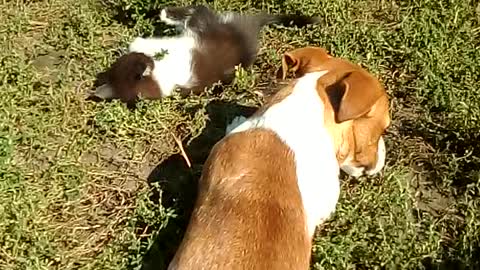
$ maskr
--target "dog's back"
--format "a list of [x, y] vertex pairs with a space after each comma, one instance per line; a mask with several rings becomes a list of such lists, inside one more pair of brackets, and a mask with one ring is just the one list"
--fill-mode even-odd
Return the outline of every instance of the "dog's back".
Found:
[[309, 269], [311, 241], [308, 233], [305, 215], [297, 182], [294, 155], [275, 133], [261, 128], [228, 135], [214, 147], [206, 163], [199, 184], [199, 196], [183, 241], [170, 266], [169, 270], [180, 269], [249, 269], [253, 270], [280, 269]]

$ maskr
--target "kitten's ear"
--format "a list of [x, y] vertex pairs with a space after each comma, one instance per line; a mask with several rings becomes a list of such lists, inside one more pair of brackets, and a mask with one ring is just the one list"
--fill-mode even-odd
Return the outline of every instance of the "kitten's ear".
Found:
[[318, 47], [307, 47], [303, 48], [297, 49], [284, 53], [282, 60], [282, 79], [285, 79], [289, 71], [290, 72], [294, 72], [295, 76], [293, 77], [299, 77], [306, 73], [314, 71], [319, 68], [319, 65], [324, 61], [331, 58], [325, 49]]
[[166, 22], [167, 17], [167, 13], [166, 9], [168, 8], [163, 8], [160, 13], [160, 20]]
[[97, 87], [93, 95], [102, 99], [110, 99], [114, 98], [115, 95], [112, 87], [108, 84], [104, 84], [98, 87]]
[[151, 76], [152, 74], [152, 69], [151, 67], [147, 65], [147, 66], [144, 71], [143, 70], [142, 77], [144, 77]]

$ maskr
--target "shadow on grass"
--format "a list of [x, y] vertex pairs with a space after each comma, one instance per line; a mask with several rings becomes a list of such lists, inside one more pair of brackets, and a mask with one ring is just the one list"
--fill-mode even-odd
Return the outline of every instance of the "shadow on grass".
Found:
[[257, 107], [248, 107], [221, 101], [213, 101], [207, 107], [207, 113], [210, 120], [201, 135], [192, 140], [185, 150], [193, 166], [189, 169], [185, 161], [181, 155], [177, 154], [172, 156], [157, 166], [151, 173], [148, 178], [149, 184], [158, 183], [163, 194], [155, 194], [157, 200], [161, 196], [162, 207], [175, 209], [177, 216], [175, 219], [170, 219], [167, 225], [159, 231], [154, 243], [149, 251], [148, 250], [144, 258], [142, 269], [145, 270], [157, 269], [155, 270], [167, 269], [169, 263], [173, 257], [178, 246], [182, 238], [192, 211], [197, 192], [197, 185], [201, 172], [202, 166], [214, 144], [220, 140], [224, 135], [227, 124], [236, 116], [241, 115], [247, 117], [251, 115], [256, 111]]
[[[477, 182], [480, 176], [479, 170], [480, 166], [480, 135], [475, 128], [467, 129], [460, 132], [456, 128], [441, 127], [433, 125], [428, 125], [420, 124], [419, 121], [409, 120], [407, 121], [402, 121], [402, 126], [398, 129], [401, 136], [421, 138], [423, 142], [430, 146], [433, 151], [428, 155], [422, 159], [422, 170], [424, 171], [428, 182], [437, 187], [445, 184], [444, 180], [449, 179], [449, 187], [455, 189], [457, 194], [464, 194], [470, 184]], [[480, 194], [475, 195], [480, 197]]]
[[[466, 211], [478, 209], [473, 205], [465, 205], [467, 201], [471, 203], [480, 199], [480, 194], [472, 188], [480, 179], [480, 146], [478, 142], [480, 138], [478, 131], [474, 128], [459, 130], [451, 120], [437, 121], [443, 125], [430, 123], [422, 118], [421, 113], [399, 117], [397, 138], [403, 138], [418, 139], [419, 144], [409, 145], [414, 143], [407, 140], [401, 141], [404, 148], [416, 147], [417, 151], [406, 159], [413, 162], [407, 165], [414, 168], [416, 182], [411, 183], [416, 195], [421, 194], [416, 200], [419, 210], [418, 217], [426, 213], [436, 218], [436, 231], [441, 231], [445, 236], [441, 245], [440, 255], [435, 258], [426, 258], [421, 261], [423, 268], [429, 270], [466, 269], [480, 269], [480, 234], [472, 232], [473, 228], [478, 228], [480, 220], [467, 220]], [[430, 112], [430, 116], [436, 114]]]
[[476, 270], [480, 269], [480, 247], [477, 242], [477, 246], [473, 247], [471, 251], [471, 255], [473, 259], [466, 261], [461, 259], [464, 255], [462, 250], [456, 250], [452, 252], [445, 254], [443, 260], [439, 262], [435, 262], [430, 259], [426, 259], [422, 262], [425, 269], [430, 270], [449, 270], [453, 269], [458, 270]]

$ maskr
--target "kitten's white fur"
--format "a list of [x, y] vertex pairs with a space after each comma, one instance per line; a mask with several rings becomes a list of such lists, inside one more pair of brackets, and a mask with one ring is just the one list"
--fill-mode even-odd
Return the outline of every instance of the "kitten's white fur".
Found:
[[164, 9], [163, 8], [160, 14], [160, 17], [161, 21], [165, 22], [166, 24], [178, 26], [182, 26], [182, 24], [176, 21], [172, 20], [167, 17], [166, 10]]
[[161, 60], [154, 60], [154, 68], [152, 71], [153, 78], [158, 82], [163, 96], [171, 95], [176, 86], [181, 86], [188, 87], [194, 79], [192, 72], [192, 51], [195, 46], [195, 41], [193, 37], [186, 36], [175, 38], [142, 38], [138, 37], [130, 44], [129, 49], [130, 52], [140, 52], [152, 57], [156, 54], [166, 51], [166, 53]]
[[230, 22], [235, 18], [236, 14], [235, 12], [226, 12], [222, 14], [221, 15], [220, 17], [223, 23], [227, 23]]
[[[129, 51], [143, 53], [151, 57], [155, 57], [156, 53], [167, 52], [161, 60], [154, 60], [154, 68], [152, 71], [153, 78], [158, 82], [163, 96], [167, 96], [172, 94], [176, 86], [187, 87], [191, 86], [195, 79], [192, 72], [192, 50], [197, 47], [197, 43], [195, 39], [189, 31], [185, 31], [180, 37], [148, 38], [144, 38], [138, 37], [133, 40], [129, 46]], [[175, 22], [167, 18], [163, 9], [160, 18], [168, 24], [175, 24]]]
[[269, 108], [266, 112], [259, 116], [247, 119], [243, 118], [235, 118], [227, 128], [228, 134], [239, 132], [258, 127], [272, 130], [286, 143], [293, 152], [295, 156], [297, 179], [306, 215], [309, 233], [313, 237], [316, 226], [328, 219], [335, 210], [340, 193], [339, 168], [335, 153], [333, 141], [324, 124], [324, 105], [317, 92], [316, 85], [318, 79], [328, 71], [321, 71], [307, 74], [298, 79], [291, 94], [283, 100]]

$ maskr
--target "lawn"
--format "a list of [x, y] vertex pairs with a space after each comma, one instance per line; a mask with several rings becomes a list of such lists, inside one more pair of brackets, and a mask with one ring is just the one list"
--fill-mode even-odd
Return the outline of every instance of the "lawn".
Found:
[[[182, 99], [176, 96], [159, 101], [141, 101], [133, 111], [119, 102], [94, 102], [85, 98], [94, 85], [95, 77], [124, 52], [128, 42], [137, 35], [166, 34], [172, 33], [154, 18], [166, 1], [124, 0], [38, 0], [34, 1], [2, 0], [0, 6], [0, 176], [0, 269], [151, 269], [164, 269], [182, 235], [194, 195], [194, 184], [210, 146], [223, 135], [224, 124], [235, 115], [248, 112], [262, 103], [266, 95], [275, 88], [275, 74], [279, 66], [281, 54], [287, 50], [307, 45], [324, 46], [334, 55], [360, 64], [379, 77], [390, 96], [392, 124], [387, 133], [387, 165], [381, 176], [356, 179], [343, 176], [341, 197], [335, 215], [317, 233], [313, 246], [312, 269], [480, 269], [480, 3], [472, 0], [418, 0], [406, 1], [362, 0], [210, 1], [211, 5], [220, 10], [295, 12], [322, 16], [323, 22], [318, 26], [302, 28], [266, 27], [262, 33], [259, 57], [254, 67], [238, 71], [237, 80], [218, 94], [214, 89], [202, 96]], [[176, 139], [181, 139], [193, 164], [191, 171], [186, 167]], [[169, 1], [179, 4], [192, 1]]]

